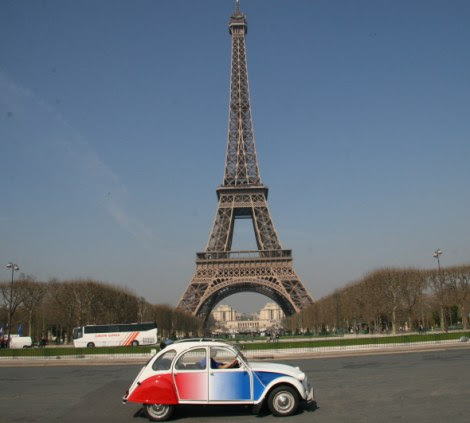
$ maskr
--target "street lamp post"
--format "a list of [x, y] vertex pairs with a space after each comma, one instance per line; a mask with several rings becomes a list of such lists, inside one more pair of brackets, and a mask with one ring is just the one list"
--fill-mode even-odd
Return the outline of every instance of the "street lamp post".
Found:
[[8, 323], [8, 347], [10, 347], [11, 341], [11, 326], [12, 322], [13, 300], [13, 288], [14, 276], [14, 272], [19, 270], [19, 266], [18, 265], [11, 262], [10, 262], [5, 266], [10, 269], [11, 269], [11, 274], [10, 295], [9, 302]]
[[438, 266], [438, 272], [440, 275], [440, 262], [439, 257], [442, 253], [443, 252], [439, 249], [438, 249], [434, 252], [433, 257], [436, 258], [437, 258]]
[[440, 293], [439, 294], [440, 298], [439, 300], [441, 304], [440, 303], [441, 324], [441, 330], [446, 330], [445, 316], [444, 309], [444, 304], [443, 295], [444, 297], [443, 288], [443, 284], [441, 276], [440, 261], [439, 257], [442, 253], [441, 249], [438, 249], [434, 251], [433, 257], [437, 259], [438, 265], [438, 277]]

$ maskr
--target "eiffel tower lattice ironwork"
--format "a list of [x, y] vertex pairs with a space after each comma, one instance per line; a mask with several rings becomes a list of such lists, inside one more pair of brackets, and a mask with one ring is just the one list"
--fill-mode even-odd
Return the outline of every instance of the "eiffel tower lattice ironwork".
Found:
[[[236, 293], [249, 291], [260, 293], [274, 300], [288, 316], [314, 302], [294, 270], [291, 250], [283, 249], [271, 218], [267, 203], [268, 189], [261, 181], [258, 166], [252, 124], [245, 46], [245, 36], [247, 32], [246, 17], [240, 12], [237, 1], [237, 7], [229, 22], [229, 31], [232, 40], [231, 73], [228, 138], [224, 182], [217, 190], [218, 206], [212, 230], [205, 251], [196, 253], [196, 271], [189, 285], [178, 303], [178, 308], [206, 319], [213, 308], [224, 298]], [[247, 218], [252, 220], [258, 251], [231, 251], [235, 219]]]

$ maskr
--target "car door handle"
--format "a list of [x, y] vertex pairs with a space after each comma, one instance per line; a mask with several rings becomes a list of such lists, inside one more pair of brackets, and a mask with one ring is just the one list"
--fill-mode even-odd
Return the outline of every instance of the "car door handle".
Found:
[[210, 375], [213, 376], [214, 376], [214, 373], [211, 372]]

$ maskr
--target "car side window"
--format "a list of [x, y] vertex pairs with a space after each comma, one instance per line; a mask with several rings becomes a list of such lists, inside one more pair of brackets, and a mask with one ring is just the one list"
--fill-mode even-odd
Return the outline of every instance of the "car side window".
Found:
[[156, 359], [152, 366], [152, 369], [156, 371], [160, 371], [169, 370], [171, 366], [171, 364], [176, 354], [176, 351], [172, 350], [168, 350], [170, 351], [167, 351], [162, 355]]
[[233, 351], [226, 348], [220, 347], [210, 347], [211, 367], [212, 369], [231, 368], [238, 368], [239, 366], [236, 355]]
[[189, 350], [179, 357], [175, 365], [175, 370], [202, 370], [207, 367], [206, 360], [206, 348], [199, 348], [197, 349]]

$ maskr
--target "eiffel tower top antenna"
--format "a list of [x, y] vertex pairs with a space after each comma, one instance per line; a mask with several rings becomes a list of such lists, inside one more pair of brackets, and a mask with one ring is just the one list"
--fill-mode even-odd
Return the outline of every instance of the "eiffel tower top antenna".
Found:
[[241, 11], [237, 0], [235, 12], [230, 16], [229, 30], [232, 40], [232, 49], [229, 118], [226, 163], [223, 187], [250, 187], [262, 185], [260, 177], [255, 144], [251, 112], [248, 76], [246, 57], [245, 37], [248, 27], [245, 15]]

